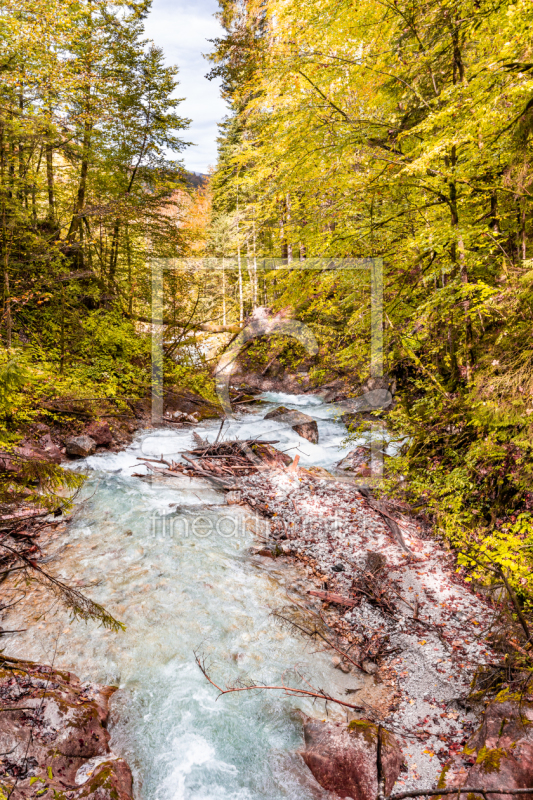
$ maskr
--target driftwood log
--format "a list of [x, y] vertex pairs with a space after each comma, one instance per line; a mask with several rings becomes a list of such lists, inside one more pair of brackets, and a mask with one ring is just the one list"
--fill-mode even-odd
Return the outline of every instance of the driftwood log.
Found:
[[292, 462], [291, 458], [272, 447], [278, 441], [260, 441], [256, 440], [209, 442], [203, 441], [197, 434], [193, 435], [198, 446], [181, 454], [185, 463], [171, 460], [141, 458], [140, 461], [153, 472], [168, 476], [176, 476], [180, 474], [190, 477], [196, 476], [209, 480], [220, 488], [230, 490], [235, 488], [235, 480], [241, 476], [255, 473], [263, 469], [277, 467], [284, 468]]

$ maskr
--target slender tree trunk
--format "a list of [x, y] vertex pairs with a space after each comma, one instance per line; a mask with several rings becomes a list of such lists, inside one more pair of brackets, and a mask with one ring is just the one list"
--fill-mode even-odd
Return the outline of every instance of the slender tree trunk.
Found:
[[[450, 192], [450, 200], [451, 222], [455, 237], [451, 250], [452, 260], [458, 268], [461, 282], [465, 288], [469, 282], [465, 249], [462, 235], [459, 230], [459, 219], [457, 201], [457, 190], [455, 181], [449, 181]], [[464, 319], [465, 343], [465, 360], [466, 379], [469, 383], [472, 378], [472, 324], [470, 316], [470, 300], [465, 290], [462, 304]], [[449, 163], [454, 173], [457, 160], [456, 145], [452, 145]]]
[[238, 275], [239, 308], [239, 320], [241, 324], [244, 319], [243, 290], [242, 270], [241, 259], [240, 232], [239, 190], [239, 186], [237, 183], [237, 237]]
[[[24, 152], [24, 146], [22, 138], [19, 138], [18, 145], [18, 180], [19, 184], [18, 197], [20, 202], [27, 208], [27, 193], [25, 183]], [[23, 84], [21, 84], [19, 95], [19, 103], [20, 119], [23, 120], [24, 105]]]
[[110, 285], [112, 286], [115, 278], [118, 259], [118, 249], [119, 237], [120, 221], [117, 219], [114, 224], [111, 246], [110, 255], [109, 273]]
[[222, 260], [222, 293], [223, 315], [223, 325], [226, 326], [226, 286], [225, 263], [225, 258], [223, 255]]
[[131, 252], [130, 247], [129, 228], [126, 224], [125, 238], [126, 244], [126, 251], [128, 274], [129, 299], [128, 304], [128, 312], [131, 318], [133, 315], [133, 294], [132, 275]]
[[527, 247], [526, 230], [526, 209], [525, 202], [526, 201], [522, 200], [522, 207], [520, 213], [520, 228], [521, 250], [521, 258], [523, 261], [526, 260]]
[[241, 324], [244, 319], [244, 312], [243, 289], [243, 279], [242, 274], [241, 255], [241, 251], [240, 244], [239, 242], [237, 251], [238, 257], [238, 281], [239, 303], [239, 320]]
[[[84, 128], [82, 151], [83, 155], [81, 164], [79, 184], [76, 198], [74, 206], [74, 211], [67, 237], [68, 241], [74, 241], [79, 229], [81, 237], [82, 225], [81, 214], [84, 208], [86, 195], [91, 141], [93, 124], [85, 121]], [[89, 101], [87, 101], [86, 109], [87, 113], [89, 109]]]
[[12, 342], [12, 325], [11, 306], [10, 289], [8, 265], [9, 258], [7, 238], [4, 234], [4, 300], [5, 310], [6, 332], [6, 345], [8, 349], [11, 348]]
[[[258, 304], [258, 272], [257, 267], [256, 244], [256, 237], [255, 218], [253, 224], [253, 307], [255, 308]], [[255, 209], [254, 214], [255, 216]]]
[[490, 199], [490, 220], [489, 224], [495, 234], [499, 232], [498, 204], [496, 191], [492, 191]]
[[[289, 229], [289, 237], [291, 229], [290, 227], [291, 217], [291, 209], [290, 196], [288, 193], [285, 200], [286, 214], [286, 222]], [[293, 259], [293, 253], [292, 244], [289, 240], [287, 243], [287, 262], [291, 263]]]
[[52, 226], [55, 225], [55, 210], [54, 187], [53, 160], [53, 148], [49, 143], [46, 147], [46, 165], [47, 179], [48, 201], [48, 218]]
[[60, 374], [63, 375], [64, 371], [65, 347], [65, 294], [64, 281], [61, 284], [61, 322], [60, 345]]

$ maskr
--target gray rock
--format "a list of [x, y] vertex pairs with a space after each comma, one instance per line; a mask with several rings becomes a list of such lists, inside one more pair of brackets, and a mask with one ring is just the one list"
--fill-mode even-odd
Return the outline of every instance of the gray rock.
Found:
[[379, 669], [376, 663], [372, 661], [368, 660], [364, 660], [362, 664], [362, 665], [364, 669], [367, 673], [372, 675], [377, 673]]
[[236, 505], [242, 502], [242, 491], [229, 491], [226, 495], [226, 501], [228, 505]]
[[271, 419], [286, 423], [300, 436], [315, 444], [319, 441], [317, 422], [311, 417], [299, 411], [290, 410], [285, 407], [281, 406], [265, 415], [265, 419]]
[[337, 669], [346, 674], [351, 673], [351, 668], [349, 664], [344, 661], [340, 656], [334, 656], [331, 661], [332, 665]]
[[66, 452], [68, 456], [82, 457], [86, 457], [93, 454], [96, 450], [96, 443], [93, 438], [85, 434], [73, 437], [72, 437], [66, 441]]

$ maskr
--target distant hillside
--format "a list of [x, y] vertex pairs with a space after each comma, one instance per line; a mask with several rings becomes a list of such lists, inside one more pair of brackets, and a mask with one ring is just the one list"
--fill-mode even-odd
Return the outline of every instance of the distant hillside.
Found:
[[198, 188], [205, 186], [209, 178], [210, 177], [206, 174], [195, 172], [187, 172], [187, 183], [191, 186]]

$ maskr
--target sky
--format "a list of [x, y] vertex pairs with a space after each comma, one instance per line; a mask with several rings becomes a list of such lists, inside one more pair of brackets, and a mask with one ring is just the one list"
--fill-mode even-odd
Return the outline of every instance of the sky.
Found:
[[213, 47], [207, 40], [222, 35], [222, 29], [213, 15], [218, 9], [217, 0], [153, 0], [153, 6], [145, 25], [146, 35], [164, 49], [167, 64], [175, 64], [179, 67], [177, 96], [185, 98], [176, 110], [179, 114], [192, 120], [190, 127], [182, 133], [182, 138], [195, 144], [184, 151], [182, 157], [187, 169], [196, 172], [207, 173], [210, 166], [215, 166], [217, 151], [216, 147], [217, 125], [227, 113], [227, 108], [219, 93], [219, 80], [208, 81], [204, 76], [211, 69], [211, 63], [201, 56]]

